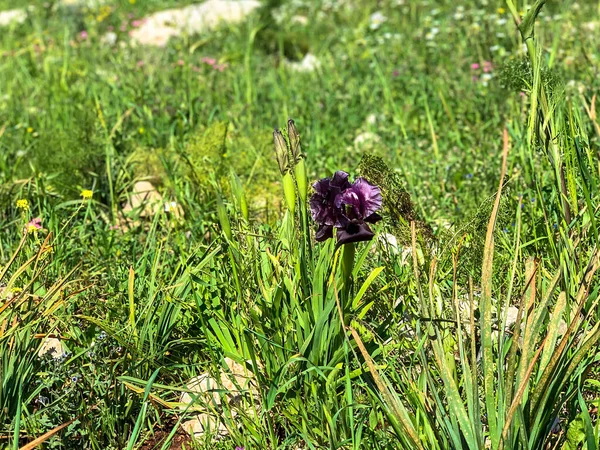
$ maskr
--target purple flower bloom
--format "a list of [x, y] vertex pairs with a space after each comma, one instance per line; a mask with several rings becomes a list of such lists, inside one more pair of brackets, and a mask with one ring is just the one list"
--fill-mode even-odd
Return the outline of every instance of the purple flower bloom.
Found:
[[382, 218], [375, 212], [382, 207], [382, 198], [380, 189], [376, 186], [372, 185], [364, 178], [357, 178], [352, 184], [348, 180], [348, 174], [342, 171], [337, 171], [333, 177], [320, 180], [313, 185], [315, 192], [310, 200], [310, 205], [312, 218], [319, 226], [315, 237], [317, 241], [323, 241], [333, 237], [333, 231], [336, 227], [336, 236], [339, 246], [346, 243], [370, 240], [374, 235], [367, 223], [374, 223]]
[[316, 241], [323, 241], [333, 236], [333, 227], [338, 226], [341, 218], [341, 211], [338, 205], [339, 199], [345, 190], [351, 186], [348, 180], [348, 173], [341, 171], [337, 171], [332, 178], [325, 178], [313, 184], [315, 192], [310, 200], [310, 206], [312, 218], [319, 226], [316, 236]]

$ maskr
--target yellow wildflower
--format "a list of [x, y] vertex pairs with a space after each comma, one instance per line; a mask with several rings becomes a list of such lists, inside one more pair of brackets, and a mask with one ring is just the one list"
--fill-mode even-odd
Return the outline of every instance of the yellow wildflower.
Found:
[[32, 127], [28, 127], [27, 129], [27, 133], [33, 133], [34, 129]]
[[140, 134], [143, 134], [145, 131], [146, 130], [142, 127], [140, 127], [138, 131], [139, 131]]
[[86, 189], [81, 191], [81, 195], [84, 200], [88, 200], [92, 198], [93, 194], [93, 191], [88, 189]]
[[24, 199], [19, 199], [18, 201], [17, 199], [16, 206], [17, 208], [23, 210], [28, 210], [29, 208], [29, 204], [28, 200]]
[[134, 4], [136, 3], [136, 0], [129, 0], [129, 3], [133, 5]]
[[505, 9], [501, 7], [500, 6], [497, 10], [497, 13], [501, 15], [505, 13]]

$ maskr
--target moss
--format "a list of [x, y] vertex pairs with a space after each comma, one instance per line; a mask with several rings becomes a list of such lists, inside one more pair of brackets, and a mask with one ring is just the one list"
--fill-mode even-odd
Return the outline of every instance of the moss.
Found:
[[213, 178], [217, 180], [224, 176], [228, 123], [223, 121], [214, 121], [207, 128], [198, 131], [191, 136], [184, 150], [184, 156], [189, 164], [194, 177], [202, 184], [208, 184]]
[[164, 184], [168, 177], [167, 171], [163, 162], [164, 160], [173, 156], [163, 149], [154, 149], [140, 148], [135, 150], [134, 150], [129, 159], [129, 163], [132, 167], [134, 178], [139, 179], [147, 179], [155, 185]]
[[[81, 189], [92, 186], [95, 178], [97, 190], [105, 185], [105, 145], [95, 116], [90, 112], [80, 112], [77, 121], [71, 122], [69, 127], [56, 127], [40, 135], [36, 145], [32, 150], [32, 166], [36, 171], [49, 177], [53, 186], [60, 195], [78, 197]], [[20, 168], [23, 171], [30, 171], [30, 166]]]

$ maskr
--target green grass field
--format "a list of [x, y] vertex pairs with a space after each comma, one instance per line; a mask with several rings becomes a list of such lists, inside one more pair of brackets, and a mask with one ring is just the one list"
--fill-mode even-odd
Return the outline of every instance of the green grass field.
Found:
[[[22, 21], [0, 27], [0, 449], [279, 449], [590, 450], [600, 448], [600, 310], [599, 306], [600, 126], [596, 94], [600, 87], [600, 3], [596, 1], [516, 0], [312, 0], [266, 1], [241, 23], [172, 38], [164, 48], [134, 44], [131, 36], [149, 14], [194, 3], [187, 0], [108, 0], [102, 5], [66, 6], [57, 0], [0, 0], [0, 11], [26, 7]], [[380, 188], [383, 203], [370, 240], [335, 245], [336, 238], [317, 243], [312, 184], [340, 170]], [[204, 373], [216, 379], [207, 392], [196, 392], [189, 381]], [[205, 430], [190, 438], [183, 425], [202, 416]], [[337, 214], [350, 217], [351, 205], [344, 203]], [[153, 190], [140, 196], [140, 181]], [[274, 146], [273, 128], [284, 132]]]

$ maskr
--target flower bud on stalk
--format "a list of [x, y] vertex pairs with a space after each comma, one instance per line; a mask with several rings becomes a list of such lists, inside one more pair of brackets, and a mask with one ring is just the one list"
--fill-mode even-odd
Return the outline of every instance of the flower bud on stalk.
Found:
[[289, 167], [289, 162], [288, 149], [286, 141], [281, 132], [277, 129], [275, 129], [273, 134], [275, 151], [275, 155], [279, 166], [280, 172], [282, 176], [288, 171]]
[[294, 121], [290, 119], [287, 124], [288, 128], [288, 134], [294, 166], [294, 170], [299, 194], [302, 202], [305, 203], [307, 199], [308, 187], [308, 182], [306, 172], [306, 168], [303, 155], [301, 150], [300, 137], [295, 126]]
[[285, 198], [288, 209], [293, 215], [295, 211], [296, 201], [296, 193], [294, 181], [290, 171], [289, 162], [288, 147], [284, 137], [279, 130], [275, 130], [273, 135], [274, 137], [275, 152], [282, 177]]

